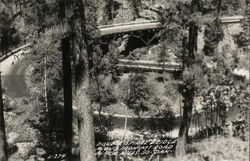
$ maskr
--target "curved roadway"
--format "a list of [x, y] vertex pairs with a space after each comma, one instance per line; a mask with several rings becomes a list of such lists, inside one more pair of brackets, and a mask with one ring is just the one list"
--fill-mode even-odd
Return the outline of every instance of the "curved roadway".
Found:
[[27, 65], [23, 56], [21, 55], [22, 51], [21, 51], [11, 56], [1, 62], [0, 63], [0, 70], [2, 73], [2, 83], [3, 87], [5, 90], [4, 94], [10, 96], [8, 97], [17, 98], [28, 96], [28, 92], [27, 87], [25, 83], [25, 75], [27, 67]]

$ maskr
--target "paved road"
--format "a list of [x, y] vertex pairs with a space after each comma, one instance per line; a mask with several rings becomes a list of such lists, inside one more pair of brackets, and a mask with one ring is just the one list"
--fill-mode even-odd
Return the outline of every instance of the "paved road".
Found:
[[16, 98], [27, 96], [28, 96], [27, 85], [26, 87], [25, 80], [25, 73], [27, 68], [24, 57], [21, 54], [21, 52], [18, 53], [9, 57], [0, 63], [0, 70], [2, 73], [3, 83], [3, 87], [5, 90], [5, 94], [11, 97]]

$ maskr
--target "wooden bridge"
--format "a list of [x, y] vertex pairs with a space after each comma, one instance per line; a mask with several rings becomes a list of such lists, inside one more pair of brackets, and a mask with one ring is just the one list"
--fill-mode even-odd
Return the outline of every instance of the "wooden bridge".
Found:
[[[108, 35], [125, 33], [139, 31], [147, 30], [156, 29], [162, 28], [162, 24], [158, 21], [156, 20], [144, 20], [142, 21], [136, 21], [125, 23], [121, 23], [110, 25], [98, 26], [98, 29], [100, 33], [100, 36], [104, 36]], [[221, 20], [223, 24], [228, 25], [226, 24], [236, 23], [240, 23], [241, 21], [244, 17], [242, 16], [231, 16], [229, 17], [222, 17]]]
[[151, 61], [145, 61], [139, 60], [141, 61], [136, 60], [136, 61], [124, 59], [119, 59], [119, 62], [117, 66], [121, 68], [130, 69], [136, 69], [150, 71], [161, 71], [174, 72], [181, 71], [182, 69], [182, 63], [179, 61], [174, 61], [172, 62], [168, 61], [164, 63], [160, 62], [162, 63]]

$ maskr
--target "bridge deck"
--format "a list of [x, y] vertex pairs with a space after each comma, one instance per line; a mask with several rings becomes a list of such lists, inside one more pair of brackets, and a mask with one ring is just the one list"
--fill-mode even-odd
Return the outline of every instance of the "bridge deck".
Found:
[[108, 35], [113, 34], [126, 33], [128, 32], [139, 31], [153, 29], [161, 28], [162, 26], [160, 22], [156, 21], [138, 21], [140, 22], [136, 22], [124, 23], [111, 25], [103, 26], [99, 26], [98, 28], [100, 32], [100, 36]]
[[123, 59], [119, 59], [118, 67], [133, 69], [149, 70], [152, 71], [164, 71], [171, 72], [180, 71], [182, 70], [182, 66], [180, 62], [169, 62], [169, 61], [164, 63], [160, 63], [151, 61], [135, 61]]
[[222, 17], [221, 19], [222, 23], [225, 23], [223, 24], [228, 23], [240, 23], [241, 21], [244, 17], [242, 16], [231, 16], [229, 17]]
[[[99, 26], [98, 28], [100, 32], [100, 36], [102, 36], [114, 34], [124, 33], [138, 31], [154, 29], [157, 29], [162, 27], [162, 25], [159, 21], [155, 20], [145, 20], [143, 21], [138, 21], [123, 23], [121, 23], [110, 25]], [[236, 23], [240, 23], [241, 21], [244, 17], [242, 16], [231, 16], [229, 17], [222, 17], [221, 20], [223, 24]]]

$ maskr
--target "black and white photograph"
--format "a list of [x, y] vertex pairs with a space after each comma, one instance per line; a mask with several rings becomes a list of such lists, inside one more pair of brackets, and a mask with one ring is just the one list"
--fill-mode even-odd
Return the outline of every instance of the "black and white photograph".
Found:
[[250, 134], [250, 11], [250, 0], [0, 0], [0, 161], [250, 161]]

